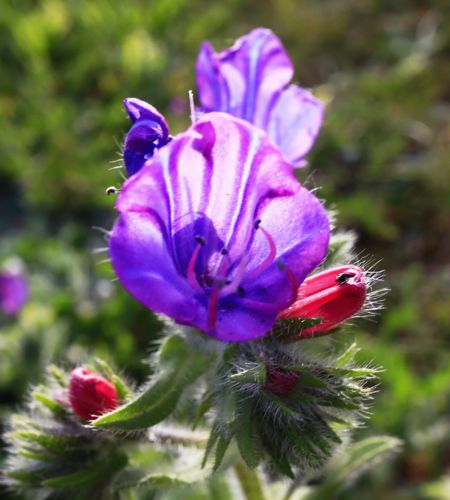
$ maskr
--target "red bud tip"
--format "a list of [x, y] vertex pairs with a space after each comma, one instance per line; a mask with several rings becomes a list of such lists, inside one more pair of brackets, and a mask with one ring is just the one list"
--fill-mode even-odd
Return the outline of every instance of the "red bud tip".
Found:
[[318, 273], [306, 279], [298, 289], [297, 298], [293, 304], [278, 315], [278, 319], [299, 318], [303, 319], [321, 318], [320, 323], [304, 329], [293, 336], [292, 340], [308, 337], [322, 335], [330, 331], [355, 314], [363, 307], [366, 297], [367, 284], [364, 272], [361, 268], [353, 265], [347, 265], [338, 267]]
[[104, 378], [82, 367], [77, 367], [71, 373], [69, 385], [69, 398], [72, 409], [82, 420], [93, 420], [105, 412], [115, 409], [119, 404], [119, 398], [115, 386]]
[[287, 394], [291, 391], [298, 379], [298, 375], [293, 372], [285, 372], [271, 366], [266, 366], [266, 380], [264, 388], [268, 391], [278, 396], [282, 396]]

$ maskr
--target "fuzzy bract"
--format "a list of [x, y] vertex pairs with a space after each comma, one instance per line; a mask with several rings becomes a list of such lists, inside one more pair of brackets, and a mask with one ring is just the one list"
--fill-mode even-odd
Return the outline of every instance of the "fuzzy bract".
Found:
[[174, 139], [150, 159], [140, 171], [125, 182], [116, 204], [119, 215], [110, 235], [110, 252], [114, 269], [121, 283], [132, 295], [150, 309], [168, 315], [180, 323], [192, 326], [222, 341], [244, 341], [260, 337], [269, 331], [278, 313], [295, 300], [298, 286], [326, 255], [329, 237], [329, 222], [321, 202], [297, 181], [290, 166], [262, 130], [224, 113], [210, 113]]
[[202, 44], [196, 64], [197, 80], [201, 108], [204, 112], [223, 111], [246, 120], [267, 131], [270, 138], [281, 150], [291, 163], [300, 166], [305, 165], [304, 158], [312, 146], [323, 121], [323, 104], [309, 92], [296, 85], [289, 85], [293, 77], [294, 69], [291, 61], [279, 39], [268, 29], [259, 28], [238, 39], [232, 47], [216, 53], [208, 41]]
[[135, 98], [128, 98], [124, 100], [124, 105], [133, 124], [126, 136], [124, 146], [124, 160], [126, 169], [128, 176], [135, 174], [143, 165], [146, 161], [152, 157], [155, 150], [165, 145], [170, 139], [168, 126], [164, 117], [156, 108], [142, 100]]
[[28, 281], [23, 275], [6, 271], [0, 272], [0, 310], [6, 315], [14, 315], [18, 313], [26, 302], [28, 298]]

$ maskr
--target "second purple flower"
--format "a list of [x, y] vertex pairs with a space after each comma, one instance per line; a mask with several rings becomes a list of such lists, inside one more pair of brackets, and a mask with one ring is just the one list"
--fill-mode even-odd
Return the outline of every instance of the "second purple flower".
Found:
[[276, 144], [291, 163], [298, 166], [304, 165], [304, 158], [311, 148], [320, 129], [323, 119], [323, 106], [319, 100], [306, 90], [296, 85], [290, 85], [294, 72], [293, 64], [278, 37], [270, 29], [258, 28], [237, 40], [232, 47], [216, 53], [209, 42], [204, 42], [201, 47], [196, 65], [197, 81], [201, 107], [204, 112], [223, 111], [244, 119], [265, 130], [274, 144]]

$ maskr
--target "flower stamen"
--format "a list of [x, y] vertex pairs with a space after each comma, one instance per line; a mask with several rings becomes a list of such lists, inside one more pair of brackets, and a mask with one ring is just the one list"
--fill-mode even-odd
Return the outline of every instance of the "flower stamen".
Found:
[[187, 270], [187, 278], [192, 287], [198, 292], [204, 291], [198, 282], [195, 270], [200, 250], [205, 244], [204, 239], [200, 236], [194, 236], [197, 243], [195, 247], [189, 262]]
[[219, 296], [220, 290], [219, 288], [215, 288], [212, 293], [210, 298], [208, 314], [208, 326], [211, 330], [215, 330], [216, 326], [217, 314], [217, 304]]
[[249, 273], [249, 278], [253, 279], [258, 276], [268, 268], [273, 262], [276, 256], [276, 246], [274, 241], [272, 237], [264, 228], [260, 226], [260, 221], [258, 220], [255, 224], [255, 230], [260, 230], [266, 239], [269, 245], [269, 253], [265, 259], [253, 271]]

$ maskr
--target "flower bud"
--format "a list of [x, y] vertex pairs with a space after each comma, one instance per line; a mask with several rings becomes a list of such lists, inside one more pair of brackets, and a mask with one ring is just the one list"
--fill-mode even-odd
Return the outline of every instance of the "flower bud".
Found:
[[307, 327], [290, 338], [293, 340], [313, 336], [323, 335], [336, 327], [359, 311], [365, 303], [367, 283], [364, 272], [361, 268], [353, 265], [346, 265], [327, 270], [307, 278], [298, 289], [297, 298], [293, 304], [278, 315], [278, 319], [301, 318], [299, 319], [319, 318], [320, 322], [312, 326]]
[[282, 371], [272, 366], [266, 366], [266, 380], [264, 388], [268, 391], [278, 396], [282, 396], [285, 395], [291, 391], [298, 379], [298, 375], [294, 372], [290, 372]]
[[71, 373], [69, 385], [69, 396], [70, 404], [73, 410], [78, 416], [84, 420], [93, 420], [100, 415], [108, 411], [115, 409], [119, 404], [119, 398], [115, 386], [104, 378], [82, 367], [77, 367]]

